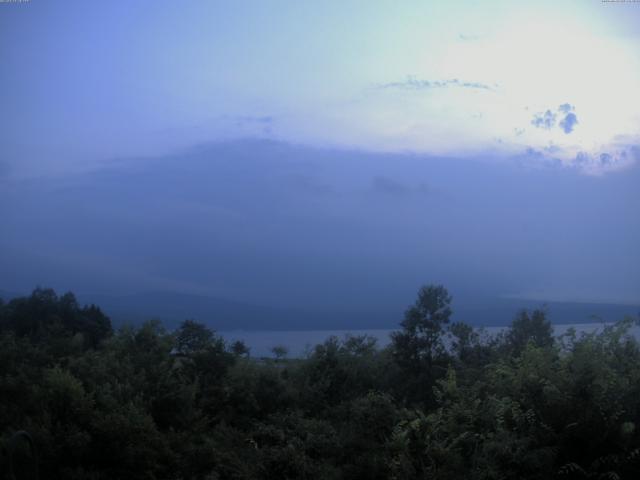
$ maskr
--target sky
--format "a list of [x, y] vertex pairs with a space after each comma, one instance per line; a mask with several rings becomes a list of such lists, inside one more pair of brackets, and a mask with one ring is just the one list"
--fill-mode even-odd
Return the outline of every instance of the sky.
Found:
[[638, 191], [640, 141], [640, 2], [567, 1], [245, 2], [140, 0], [103, 2], [33, 0], [0, 4], [0, 245], [0, 289], [15, 291], [42, 284], [78, 291], [126, 293], [153, 290], [182, 291], [273, 304], [360, 306], [368, 302], [401, 304], [424, 282], [446, 283], [462, 296], [481, 291], [489, 295], [548, 299], [640, 303], [640, 195]]

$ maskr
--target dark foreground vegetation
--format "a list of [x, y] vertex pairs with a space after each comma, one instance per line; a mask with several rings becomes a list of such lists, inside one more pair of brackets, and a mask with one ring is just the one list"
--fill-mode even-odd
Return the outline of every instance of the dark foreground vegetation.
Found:
[[521, 312], [502, 335], [487, 338], [463, 323], [449, 323], [451, 299], [443, 287], [424, 287], [406, 314], [389, 347], [379, 351], [371, 337], [330, 338], [303, 359], [252, 359], [242, 343], [230, 345], [202, 324], [187, 320], [173, 333], [154, 321], [113, 332], [108, 318], [96, 307], [80, 307], [71, 293], [59, 297], [51, 290], [36, 289], [31, 296], [0, 304], [0, 406], [1, 478], [92, 479], [520, 479], [581, 478], [640, 479], [640, 347], [627, 332], [634, 322], [629, 318], [596, 334], [570, 334], [554, 339], [544, 311]]

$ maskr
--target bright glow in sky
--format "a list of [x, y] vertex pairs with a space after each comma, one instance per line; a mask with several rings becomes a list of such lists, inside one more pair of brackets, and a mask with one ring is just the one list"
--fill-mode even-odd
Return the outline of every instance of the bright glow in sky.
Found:
[[395, 302], [424, 281], [442, 282], [459, 290], [486, 287], [492, 294], [637, 302], [640, 289], [638, 262], [640, 232], [638, 182], [640, 155], [640, 3], [593, 0], [343, 1], [67, 0], [0, 3], [0, 213], [4, 229], [0, 238], [0, 273], [0, 289], [25, 289], [38, 283], [73, 290], [143, 290], [164, 288], [265, 301], [319, 301], [318, 290], [338, 303], [383, 299], [396, 284]]
[[68, 1], [0, 5], [0, 55], [2, 59], [0, 136], [5, 171], [16, 173], [85, 167], [110, 158], [164, 153], [201, 142], [232, 137], [267, 137], [294, 143], [384, 151], [408, 151], [448, 156], [512, 158], [577, 167], [581, 172], [598, 174], [627, 167], [638, 160], [640, 139], [640, 4], [604, 3], [599, 0], [515, 2], [511, 1], [320, 2], [311, 6], [302, 2], [240, 2], [171, 1], [96, 2]]

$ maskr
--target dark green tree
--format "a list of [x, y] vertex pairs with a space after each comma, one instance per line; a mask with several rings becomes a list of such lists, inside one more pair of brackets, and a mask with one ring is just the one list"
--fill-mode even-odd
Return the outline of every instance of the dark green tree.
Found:
[[234, 355], [239, 356], [244, 356], [248, 357], [250, 354], [250, 350], [248, 346], [241, 340], [236, 340], [231, 346], [231, 350]]
[[59, 297], [53, 289], [36, 288], [29, 297], [15, 298], [3, 307], [0, 317], [0, 330], [12, 330], [17, 336], [28, 337], [34, 341], [47, 340], [50, 347], [59, 337], [71, 337], [79, 334], [80, 342], [85, 348], [94, 347], [113, 334], [110, 320], [97, 306], [93, 305], [81, 307], [72, 293], [67, 293]]
[[450, 306], [452, 298], [444, 287], [440, 285], [423, 286], [419, 291], [416, 302], [406, 310], [404, 319], [401, 323], [402, 330], [391, 334], [393, 356], [403, 372], [402, 382], [404, 386], [406, 399], [415, 402], [425, 402], [430, 403], [432, 396], [431, 390], [435, 379], [443, 368], [437, 364], [447, 356], [443, 341], [444, 328], [449, 322], [452, 312]]
[[286, 346], [282, 345], [277, 345], [273, 347], [272, 347], [271, 351], [274, 355], [277, 361], [279, 361], [285, 359], [289, 352], [288, 348]]
[[553, 329], [549, 320], [547, 320], [546, 312], [541, 309], [536, 309], [530, 314], [525, 310], [521, 311], [514, 320], [506, 335], [507, 344], [511, 352], [517, 355], [521, 353], [530, 342], [537, 347], [549, 347], [554, 344]]
[[181, 355], [188, 356], [205, 351], [213, 345], [214, 339], [214, 333], [204, 324], [189, 319], [182, 322], [176, 333], [175, 348], [177, 353]]
[[431, 285], [422, 287], [418, 293], [418, 297], [414, 305], [410, 306], [405, 313], [404, 319], [401, 323], [402, 331], [392, 333], [392, 340], [395, 358], [404, 367], [411, 370], [429, 369], [436, 358], [444, 353], [444, 345], [442, 341], [444, 327], [448, 324], [452, 312], [450, 307], [451, 297], [445, 288], [440, 285], [436, 286]]

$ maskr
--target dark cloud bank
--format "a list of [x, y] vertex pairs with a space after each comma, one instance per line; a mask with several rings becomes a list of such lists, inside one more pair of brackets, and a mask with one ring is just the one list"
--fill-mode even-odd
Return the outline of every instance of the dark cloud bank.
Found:
[[[575, 291], [606, 298], [629, 297], [640, 290], [639, 253], [640, 238], [638, 168], [621, 175], [592, 178], [567, 170], [539, 169], [488, 162], [315, 149], [274, 142], [249, 140], [205, 145], [180, 154], [150, 159], [134, 159], [110, 164], [89, 174], [70, 174], [64, 178], [3, 182], [0, 194], [3, 234], [0, 238], [0, 290], [23, 293], [38, 284], [77, 292], [84, 298], [105, 304], [121, 318], [149, 316], [149, 304], [171, 319], [190, 316], [209, 321], [217, 328], [316, 328], [394, 327], [422, 283], [443, 283], [453, 292], [456, 318], [490, 324], [507, 322], [517, 306], [513, 301], [496, 301], [500, 295], [544, 289], [557, 298], [573, 298]], [[598, 313], [595, 306], [564, 317], [555, 320], [587, 320], [587, 313]]]

